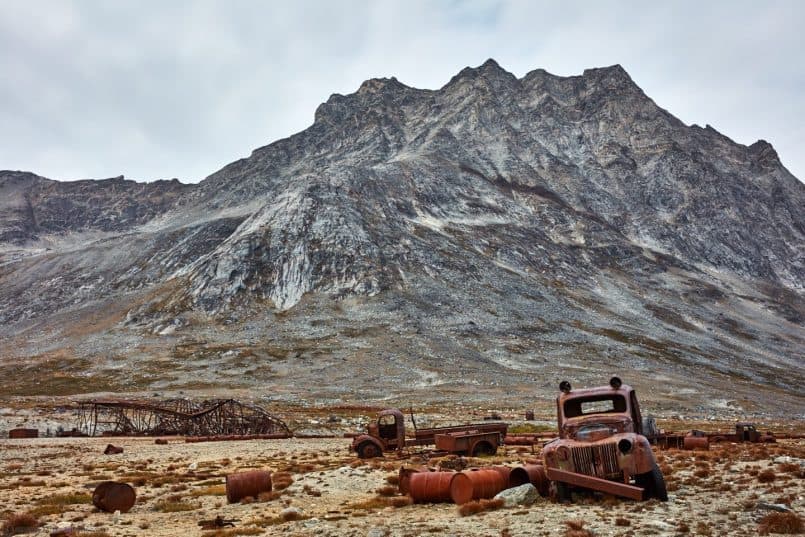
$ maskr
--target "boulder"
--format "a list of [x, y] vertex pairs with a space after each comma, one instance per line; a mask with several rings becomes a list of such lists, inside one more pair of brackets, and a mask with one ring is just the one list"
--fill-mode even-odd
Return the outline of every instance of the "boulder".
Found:
[[505, 507], [512, 507], [518, 505], [530, 505], [536, 502], [540, 497], [536, 487], [530, 483], [526, 484], [504, 490], [499, 493], [495, 496], [495, 499], [503, 499]]

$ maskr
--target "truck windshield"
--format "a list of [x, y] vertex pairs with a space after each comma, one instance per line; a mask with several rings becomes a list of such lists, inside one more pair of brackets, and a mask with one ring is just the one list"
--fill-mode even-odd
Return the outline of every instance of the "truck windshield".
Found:
[[603, 395], [599, 396], [565, 401], [564, 408], [564, 413], [566, 418], [572, 418], [591, 414], [612, 413], [619, 413], [626, 412], [627, 406], [625, 398], [620, 395]]

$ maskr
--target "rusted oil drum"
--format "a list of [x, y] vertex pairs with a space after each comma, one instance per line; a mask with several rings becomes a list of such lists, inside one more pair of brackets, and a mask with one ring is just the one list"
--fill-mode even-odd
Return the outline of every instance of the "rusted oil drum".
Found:
[[432, 471], [432, 470], [424, 466], [406, 467], [404, 466], [399, 469], [398, 476], [398, 487], [401, 494], [408, 494], [410, 491], [410, 482], [411, 476], [415, 473]]
[[438, 503], [447, 502], [451, 501], [450, 490], [451, 479], [457, 474], [453, 472], [417, 472], [410, 475], [409, 489], [409, 493], [415, 503]]
[[9, 429], [8, 436], [10, 439], [33, 438], [38, 438], [39, 434], [38, 429], [24, 428]]
[[226, 495], [229, 503], [235, 503], [246, 497], [252, 497], [256, 498], [260, 493], [272, 491], [272, 485], [271, 472], [267, 471], [249, 471], [226, 476]]
[[525, 420], [528, 421], [534, 421], [535, 417], [533, 410], [527, 410], [525, 413]]
[[93, 505], [103, 511], [112, 513], [119, 510], [122, 513], [128, 512], [133, 506], [136, 500], [136, 494], [133, 488], [129, 484], [110, 481], [106, 481], [99, 484], [95, 489], [93, 493], [92, 500]]
[[461, 505], [472, 500], [492, 498], [504, 489], [506, 485], [500, 473], [494, 470], [488, 469], [475, 469], [455, 474], [450, 484], [450, 496], [454, 503]]
[[688, 450], [709, 450], [709, 438], [705, 436], [706, 437], [690, 436], [685, 436], [683, 440], [683, 449]]
[[504, 484], [506, 484], [509, 482], [510, 474], [513, 468], [506, 466], [494, 466], [487, 468], [497, 472], [500, 474], [503, 480]]
[[545, 497], [548, 496], [550, 483], [545, 472], [544, 466], [540, 465], [526, 464], [525, 466], [513, 468], [509, 476], [508, 485], [510, 488], [530, 483], [535, 486], [541, 496]]

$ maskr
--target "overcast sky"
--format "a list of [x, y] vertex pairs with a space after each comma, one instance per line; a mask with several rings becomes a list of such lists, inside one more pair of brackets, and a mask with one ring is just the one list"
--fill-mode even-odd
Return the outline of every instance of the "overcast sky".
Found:
[[428, 1], [231, 1], [0, 0], [0, 169], [28, 170], [55, 179], [101, 178], [121, 175], [142, 181], [174, 177], [194, 183], [255, 148], [309, 127], [316, 107], [333, 93], [353, 93], [367, 77], [392, 76], [414, 87], [439, 88], [464, 66], [478, 66], [490, 57], [518, 76], [538, 67], [560, 75], [578, 75], [586, 68], [620, 63], [652, 99], [688, 124], [710, 125], [740, 143], [749, 144], [762, 137], [773, 144], [791, 173], [805, 180], [805, 1], [582, 2]]

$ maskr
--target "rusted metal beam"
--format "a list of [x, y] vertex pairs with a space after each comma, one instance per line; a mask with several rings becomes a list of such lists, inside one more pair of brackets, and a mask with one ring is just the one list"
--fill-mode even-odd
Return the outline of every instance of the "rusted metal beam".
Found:
[[546, 468], [547, 477], [552, 481], [557, 481], [575, 486], [586, 488], [613, 495], [624, 497], [638, 501], [643, 499], [644, 489], [639, 487], [586, 475], [552, 468]]

